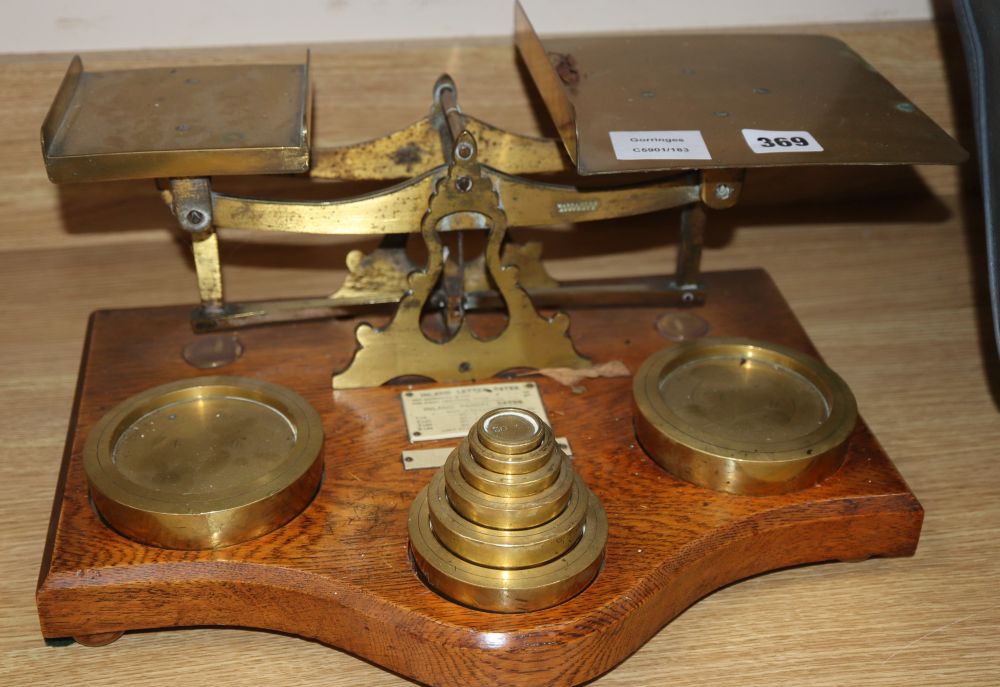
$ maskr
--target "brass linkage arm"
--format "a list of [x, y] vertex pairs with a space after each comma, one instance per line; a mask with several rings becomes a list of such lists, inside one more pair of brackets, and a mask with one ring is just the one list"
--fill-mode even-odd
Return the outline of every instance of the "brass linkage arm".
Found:
[[544, 183], [513, 176], [487, 168], [484, 173], [493, 180], [508, 218], [509, 226], [530, 226], [601, 220], [642, 214], [693, 203], [699, 199], [699, 179], [697, 173], [690, 173], [628, 186], [588, 190], [566, 185]]
[[[373, 193], [331, 201], [300, 201], [256, 199], [212, 192], [212, 206], [215, 225], [220, 227], [262, 231], [338, 235], [374, 235], [413, 233], [427, 210], [427, 201], [437, 180], [446, 174], [447, 166], [440, 166], [410, 181]], [[531, 226], [597, 220], [641, 214], [696, 202], [699, 196], [698, 180], [695, 175], [684, 175], [662, 180], [612, 189], [582, 190], [572, 186], [538, 182], [483, 168], [499, 195], [511, 226]], [[462, 222], [455, 222], [450, 228], [479, 228], [476, 217], [467, 215]], [[172, 203], [169, 190], [163, 190], [164, 201]]]

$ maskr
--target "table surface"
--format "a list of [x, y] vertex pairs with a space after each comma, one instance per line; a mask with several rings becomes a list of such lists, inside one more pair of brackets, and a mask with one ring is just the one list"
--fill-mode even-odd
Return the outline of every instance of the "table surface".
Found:
[[[766, 574], [727, 587], [698, 602], [597, 683], [603, 685], [801, 684], [950, 685], [995, 684], [1000, 670], [999, 480], [991, 467], [1000, 449], [1000, 416], [987, 379], [1000, 379], [987, 319], [981, 216], [976, 196], [962, 193], [969, 171], [939, 168], [920, 171], [749, 177], [746, 206], [710, 216], [706, 270], [762, 266], [770, 272], [828, 362], [852, 387], [868, 422], [927, 510], [923, 536], [915, 557], [817, 565]], [[41, 642], [33, 596], [72, 401], [87, 315], [94, 309], [192, 302], [196, 296], [192, 264], [150, 182], [128, 182], [56, 187], [47, 182], [38, 143], [39, 127], [69, 60], [69, 55], [0, 56], [0, 238], [0, 268], [5, 324], [0, 331], [0, 517], [0, 680], [5, 684], [166, 684], [210, 678], [217, 686], [262, 683], [399, 685], [404, 680], [338, 650], [293, 637], [247, 630], [210, 628], [133, 633], [106, 648], [48, 647]], [[405, 125], [426, 112], [434, 79], [445, 70], [457, 79], [464, 109], [497, 125], [527, 133], [550, 132], [538, 124], [540, 112], [507, 41], [313, 46], [316, 145], [362, 140]], [[968, 118], [952, 30], [926, 24], [815, 28], [844, 39], [949, 131], [964, 133]], [[668, 214], [530, 233], [545, 238], [550, 271], [559, 278], [659, 272], [671, 265], [676, 243], [661, 228], [677, 217]], [[330, 293], [341, 282], [345, 253], [358, 244], [339, 238], [276, 245], [243, 235], [226, 235], [222, 249], [231, 298]], [[86, 54], [87, 68], [249, 62], [288, 57], [299, 47], [181, 52]], [[812, 204], [776, 203], [779, 196]]]

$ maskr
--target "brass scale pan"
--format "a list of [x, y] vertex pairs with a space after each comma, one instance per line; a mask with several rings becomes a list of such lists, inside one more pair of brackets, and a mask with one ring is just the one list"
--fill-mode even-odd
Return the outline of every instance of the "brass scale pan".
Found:
[[169, 383], [132, 396], [104, 416], [89, 434], [84, 450], [84, 463], [94, 504], [105, 521], [119, 533], [146, 544], [172, 549], [214, 549], [253, 539], [285, 524], [305, 508], [316, 493], [322, 477], [323, 426], [318, 413], [300, 396], [285, 388], [264, 381], [238, 377], [211, 376]]
[[680, 479], [714, 490], [746, 495], [764, 495], [788, 492], [810, 487], [833, 474], [842, 464], [857, 418], [856, 402], [847, 384], [832, 370], [813, 357], [782, 346], [739, 338], [704, 338], [663, 349], [646, 360], [633, 379], [633, 411], [636, 433], [647, 454]]

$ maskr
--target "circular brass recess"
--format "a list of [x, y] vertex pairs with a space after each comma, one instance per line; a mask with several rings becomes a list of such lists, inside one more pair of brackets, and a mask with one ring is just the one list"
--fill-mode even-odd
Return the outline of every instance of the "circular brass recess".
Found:
[[675, 476], [703, 487], [737, 494], [758, 495], [782, 493], [812, 486], [839, 469], [857, 418], [856, 401], [844, 380], [817, 359], [785, 347], [745, 339], [705, 338], [661, 350], [646, 360], [634, 377], [633, 390], [635, 427], [638, 438], [651, 457]]
[[323, 428], [318, 414], [302, 397], [283, 387], [249, 378], [213, 376], [181, 381], [153, 388], [127, 399], [104, 416], [89, 434], [84, 449], [84, 464], [94, 505], [110, 526], [127, 536], [148, 545], [178, 549], [214, 549], [246, 541], [282, 526], [302, 511], [316, 494], [322, 475]]
[[[411, 506], [409, 518], [410, 545], [415, 564], [429, 585], [444, 595], [477, 609], [504, 612], [521, 612], [541, 609], [563, 602], [585, 588], [601, 568], [607, 536], [607, 519], [601, 504], [576, 473], [565, 454], [554, 442], [551, 429], [531, 412], [506, 407], [484, 415]], [[525, 471], [525, 457], [532, 470]]]
[[196, 337], [182, 348], [182, 356], [187, 363], [199, 369], [211, 369], [221, 367], [232, 363], [241, 357], [244, 351], [243, 344], [237, 336], [230, 334], [203, 334]]

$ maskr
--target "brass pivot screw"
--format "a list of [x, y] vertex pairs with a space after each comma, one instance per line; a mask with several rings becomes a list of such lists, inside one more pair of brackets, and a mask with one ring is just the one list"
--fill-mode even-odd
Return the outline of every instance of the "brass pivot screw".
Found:
[[552, 430], [533, 413], [517, 408], [500, 408], [484, 415], [412, 504], [409, 517], [410, 546], [416, 566], [429, 585], [442, 594], [476, 609], [503, 612], [526, 612], [557, 605], [577, 594], [593, 580], [602, 565], [607, 534], [607, 521], [603, 507], [576, 472], [563, 451], [556, 445]]

